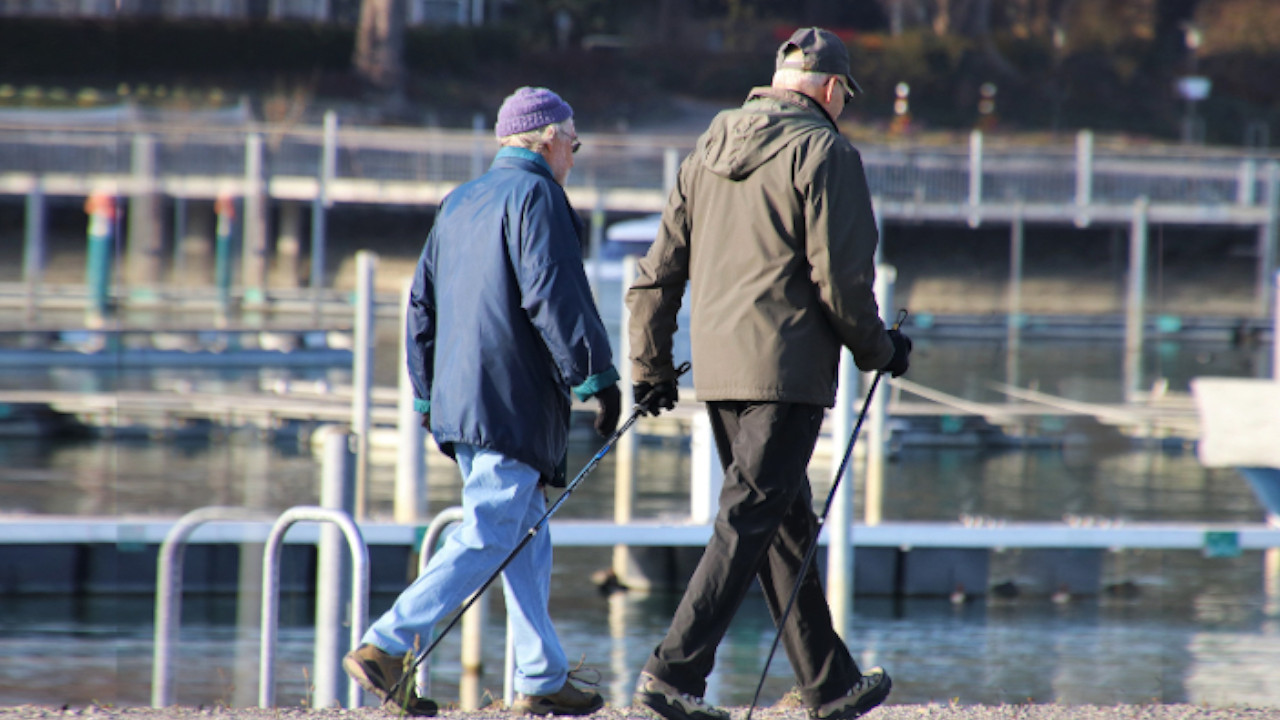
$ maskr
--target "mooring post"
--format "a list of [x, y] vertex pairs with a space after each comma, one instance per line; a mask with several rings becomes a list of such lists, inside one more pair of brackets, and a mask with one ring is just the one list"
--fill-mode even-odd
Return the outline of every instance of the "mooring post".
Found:
[[[632, 365], [630, 361], [629, 324], [629, 313], [626, 303], [626, 292], [637, 276], [637, 259], [628, 255], [624, 258], [621, 288], [619, 351], [615, 364], [620, 376], [619, 385], [622, 390], [621, 417], [629, 417], [634, 409]], [[631, 522], [634, 499], [634, 479], [636, 460], [635, 431], [621, 435], [614, 447], [615, 464], [614, 523], [623, 525]], [[614, 545], [612, 566], [616, 579], [629, 586], [647, 588], [649, 581], [640, 573], [633, 573], [631, 549], [625, 545]]]
[[1276, 270], [1277, 255], [1280, 254], [1280, 191], [1280, 163], [1272, 162], [1267, 165], [1266, 175], [1265, 194], [1266, 219], [1259, 230], [1258, 249], [1259, 254], [1258, 277], [1258, 302], [1259, 314], [1264, 317], [1274, 298], [1270, 277]]
[[1020, 383], [1020, 369], [1019, 364], [1021, 332], [1024, 321], [1022, 310], [1022, 290], [1024, 263], [1025, 226], [1020, 204], [1012, 220], [1010, 238], [1010, 270], [1007, 303], [1006, 336], [1006, 384], [1017, 387]]
[[1092, 204], [1093, 184], [1094, 134], [1089, 130], [1082, 130], [1077, 134], [1076, 143], [1076, 165], [1075, 200], [1077, 215], [1075, 223], [1077, 227], [1087, 227], [1090, 223], [1089, 209]]
[[109, 290], [111, 278], [112, 250], [115, 210], [115, 198], [103, 192], [95, 192], [86, 199], [85, 210], [89, 214], [86, 280], [88, 299], [86, 310], [86, 325], [91, 328], [101, 328], [105, 323], [109, 306]]
[[841, 637], [848, 637], [853, 601], [852, 593], [854, 564], [853, 539], [853, 523], [855, 490], [851, 463], [842, 477], [838, 476], [843, 452], [853, 429], [859, 386], [859, 374], [849, 349], [842, 349], [839, 362], [836, 404], [831, 414], [831, 483], [840, 483], [832, 500], [832, 507], [826, 531], [828, 535], [827, 558], [827, 584], [826, 593], [834, 628]]
[[[336, 703], [351, 707], [351, 699], [345, 691], [346, 677], [341, 668], [341, 661], [346, 649], [343, 630], [350, 625], [349, 616], [351, 569], [341, 528], [332, 524], [321, 525], [317, 554], [317, 575], [315, 615], [315, 642], [313, 654], [313, 709], [330, 708]], [[344, 427], [328, 426], [323, 431], [320, 506], [326, 508], [351, 513], [354, 506], [351, 442], [352, 437]]]
[[330, 203], [329, 196], [329, 187], [336, 172], [338, 119], [336, 113], [331, 110], [324, 114], [323, 135], [317, 192], [312, 208], [310, 274], [309, 283], [312, 296], [313, 322], [318, 323], [320, 314], [320, 295], [324, 286], [325, 278], [326, 213]]
[[394, 518], [397, 523], [406, 524], [417, 523], [428, 511], [426, 483], [427, 473], [424, 460], [426, 433], [422, 424], [424, 416], [416, 410], [414, 393], [408, 369], [407, 359], [409, 351], [407, 333], [403, 330], [407, 327], [409, 302], [412, 286], [412, 278], [405, 283], [401, 296], [400, 329], [400, 350], [398, 368], [398, 434], [399, 440], [394, 499]]
[[45, 261], [46, 207], [42, 178], [36, 177], [26, 197], [25, 210], [25, 245], [23, 267], [23, 279], [27, 286], [26, 321], [30, 323], [37, 319], [39, 312], [39, 298]]
[[977, 213], [982, 203], [983, 191], [983, 133], [979, 130], [972, 130], [970, 136], [969, 183], [969, 205], [971, 213], [970, 225], [975, 227], [979, 224], [980, 219]]
[[215, 270], [214, 277], [218, 300], [217, 323], [221, 327], [227, 323], [231, 312], [231, 279], [232, 271], [231, 260], [235, 213], [235, 201], [231, 196], [224, 194], [218, 197], [214, 206], [216, 216], [215, 245]]
[[470, 178], [475, 179], [484, 173], [485, 121], [484, 115], [480, 113], [475, 113], [472, 118], [472, 144]]
[[264, 173], [265, 167], [263, 136], [258, 133], [249, 133], [246, 139], [244, 167], [244, 188], [243, 227], [241, 254], [241, 282], [243, 307], [258, 307], [265, 300], [267, 244], [267, 202]]
[[1132, 213], [1130, 240], [1129, 267], [1123, 375], [1125, 402], [1133, 402], [1136, 398], [1141, 381], [1143, 340], [1144, 332], [1149, 200], [1142, 196], [1135, 202]]
[[356, 256], [356, 301], [354, 321], [353, 360], [352, 429], [356, 436], [356, 462], [355, 519], [362, 522], [366, 517], [367, 509], [371, 396], [373, 381], [374, 326], [374, 280], [378, 256], [370, 250], [360, 250]]
[[[885, 387], [871, 399], [867, 417], [866, 474], [864, 501], [864, 520], [867, 525], [878, 525], [882, 519], [886, 447], [888, 442], [886, 419], [890, 389]], [[897, 313], [894, 307], [894, 291], [896, 280], [896, 267], [889, 265], [882, 265], [877, 268], [874, 290], [883, 320], [887, 326], [892, 323]], [[870, 388], [871, 378], [869, 374], [866, 384]]]

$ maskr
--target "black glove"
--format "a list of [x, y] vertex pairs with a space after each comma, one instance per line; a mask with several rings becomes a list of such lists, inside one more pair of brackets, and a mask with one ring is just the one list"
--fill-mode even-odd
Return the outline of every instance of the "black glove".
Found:
[[633, 395], [635, 402], [646, 415], [657, 416], [662, 409], [673, 410], [679, 398], [677, 383], [673, 380], [665, 380], [657, 383], [639, 382], [635, 383], [633, 389]]
[[621, 393], [615, 383], [599, 391], [594, 396], [600, 404], [594, 424], [595, 431], [602, 437], [607, 437], [613, 434], [617, 427], [621, 409]]
[[430, 413], [429, 412], [425, 413], [421, 413], [421, 427], [426, 431], [430, 432]]
[[887, 364], [881, 370], [890, 373], [892, 377], [896, 378], [906, 373], [909, 367], [909, 355], [912, 349], [912, 340], [897, 329], [890, 329], [887, 333], [893, 344], [894, 354]]

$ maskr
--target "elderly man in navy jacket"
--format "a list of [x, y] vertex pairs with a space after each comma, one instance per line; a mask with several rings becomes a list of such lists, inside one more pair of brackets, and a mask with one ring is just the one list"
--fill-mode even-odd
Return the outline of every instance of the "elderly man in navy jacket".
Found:
[[[411, 677], [393, 697], [389, 693], [403, 673], [403, 657], [430, 642], [433, 626], [456, 610], [494, 572], [546, 510], [545, 485], [562, 486], [571, 394], [600, 401], [595, 430], [606, 437], [616, 429], [621, 399], [607, 333], [599, 317], [581, 261], [580, 222], [563, 189], [579, 145], [570, 106], [550, 89], [522, 87], [503, 102], [495, 128], [501, 147], [489, 171], [444, 198], [418, 263], [408, 309], [409, 368], [418, 408], [443, 452], [456, 459], [463, 477], [464, 519], [423, 573], [369, 629], [361, 646], [343, 659], [346, 671], [393, 710], [433, 716], [437, 704], [415, 694]], [[513, 711], [536, 714], [585, 715], [604, 705], [599, 693], [580, 690], [569, 680], [567, 661], [547, 611], [552, 560], [549, 533], [540, 531], [502, 572], [508, 613], [514, 632], [517, 696]]]

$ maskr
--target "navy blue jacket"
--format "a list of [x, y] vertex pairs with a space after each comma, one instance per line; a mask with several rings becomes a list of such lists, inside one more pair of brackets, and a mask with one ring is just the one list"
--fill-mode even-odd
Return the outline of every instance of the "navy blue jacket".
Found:
[[617, 381], [608, 336], [597, 310], [583, 267], [577, 217], [544, 160], [538, 154], [520, 148], [502, 148], [484, 176], [456, 188], [442, 202], [418, 262], [408, 307], [408, 366], [418, 411], [430, 413], [431, 432], [442, 450], [451, 456], [454, 442], [489, 448], [536, 468], [549, 483], [563, 477], [571, 388], [582, 400]]

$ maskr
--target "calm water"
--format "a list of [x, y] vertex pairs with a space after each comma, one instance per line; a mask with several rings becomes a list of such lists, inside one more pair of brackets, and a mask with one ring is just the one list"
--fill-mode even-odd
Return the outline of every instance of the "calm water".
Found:
[[[849, 643], [860, 663], [884, 665], [895, 677], [894, 701], [1137, 703], [1152, 701], [1280, 706], [1280, 587], [1268, 596], [1262, 554], [1211, 560], [1189, 552], [1125, 551], [1105, 555], [1103, 583], [1130, 581], [1141, 590], [1137, 599], [1085, 598], [1060, 606], [1041, 596], [1007, 602], [978, 598], [956, 608], [944, 599], [858, 598]], [[1007, 450], [905, 447], [895, 455], [886, 479], [885, 519], [950, 520], [966, 514], [1011, 520], [1057, 520], [1067, 514], [1123, 520], [1260, 521], [1263, 513], [1246, 484], [1234, 471], [1204, 470], [1188, 447], [1142, 448], [1090, 421], [1071, 421], [1061, 429], [1068, 441], [1060, 447]], [[0, 504], [6, 512], [100, 515], [146, 513], [171, 516], [208, 504], [241, 504], [276, 510], [317, 501], [317, 466], [307, 446], [292, 437], [264, 439], [244, 432], [184, 439], [50, 442], [0, 439]], [[146, 704], [150, 699], [152, 597], [28, 597], [0, 596], [0, 702]], [[607, 699], [625, 705], [637, 672], [665, 629], [679, 596], [669, 594], [600, 596], [585, 578], [609, 564], [609, 549], [558, 549], [553, 588], [553, 612], [567, 652], [599, 668]], [[182, 704], [255, 704], [258, 651], [253, 629], [237, 629], [234, 597], [191, 597], [184, 603], [177, 695]], [[1109, 401], [1120, 395], [1118, 343], [1025, 345], [1019, 359], [1020, 384], [1082, 400]], [[247, 391], [288, 372], [127, 371], [127, 364], [112, 372], [57, 369], [5, 373], [0, 387], [106, 390], [191, 384]], [[999, 401], [987, 383], [1006, 380], [1004, 349], [999, 343], [920, 343], [913, 358], [912, 380], [974, 400]], [[757, 597], [743, 606], [721, 651], [708, 696], [712, 702], [744, 706], [749, 700], [774, 631]], [[647, 517], [687, 512], [688, 452], [679, 442], [652, 439], [642, 444], [636, 514]], [[1226, 347], [1152, 345], [1145, 367], [1181, 392], [1196, 374], [1256, 375], [1260, 358]], [[310, 598], [284, 598], [277, 702], [303, 702], [311, 658]], [[561, 510], [561, 517], [610, 517], [613, 507], [610, 457]], [[491, 603], [484, 686], [500, 697], [503, 622], [500, 602]], [[433, 692], [442, 701], [457, 699], [457, 632], [439, 649]], [[374, 515], [390, 513], [394, 470], [376, 463], [371, 474], [370, 504]], [[459, 485], [450, 467], [433, 466], [430, 502], [434, 511], [457, 502]], [[991, 581], [1017, 580], [1027, 559], [1010, 551], [992, 556]], [[776, 658], [763, 697], [770, 703], [790, 686], [786, 660]], [[588, 440], [573, 447], [570, 468], [581, 467], [596, 447]], [[339, 370], [291, 375], [345, 382], [350, 374]], [[378, 383], [393, 382], [394, 361], [378, 360]], [[815, 493], [825, 499], [827, 469], [814, 469]], [[372, 610], [380, 613], [394, 598], [377, 595]]]

